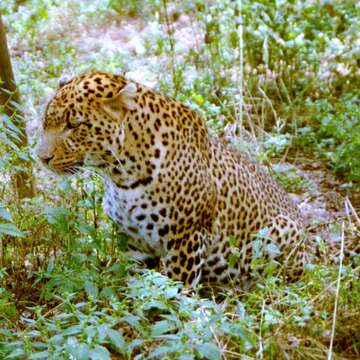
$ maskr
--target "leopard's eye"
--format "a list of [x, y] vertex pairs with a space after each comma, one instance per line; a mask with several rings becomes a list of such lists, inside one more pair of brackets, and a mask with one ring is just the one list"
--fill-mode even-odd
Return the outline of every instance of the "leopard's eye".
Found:
[[79, 123], [75, 124], [70, 121], [71, 120], [67, 120], [65, 127], [67, 129], [73, 129], [77, 128], [80, 124]]
[[71, 121], [71, 116], [70, 111], [67, 111], [65, 115], [65, 129], [72, 129], [76, 128], [80, 125], [79, 123], [75, 123]]

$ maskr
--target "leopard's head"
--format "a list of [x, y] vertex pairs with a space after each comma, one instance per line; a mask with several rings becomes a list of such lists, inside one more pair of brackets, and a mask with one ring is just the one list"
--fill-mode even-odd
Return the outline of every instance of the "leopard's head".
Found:
[[113, 151], [121, 146], [123, 128], [122, 123], [126, 116], [135, 106], [135, 101], [137, 85], [121, 76], [99, 72], [93, 72], [72, 79], [68, 81], [62, 81], [55, 95], [47, 105], [42, 124], [42, 134], [37, 151], [38, 156], [43, 164], [55, 172], [62, 174], [75, 172], [86, 163], [95, 166], [103, 166]]

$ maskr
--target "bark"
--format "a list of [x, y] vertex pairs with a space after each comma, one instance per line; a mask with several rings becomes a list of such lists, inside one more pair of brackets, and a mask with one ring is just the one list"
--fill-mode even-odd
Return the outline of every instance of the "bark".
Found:
[[[21, 140], [16, 142], [16, 144], [22, 151], [28, 144], [25, 121], [22, 114], [19, 110], [19, 106], [14, 106], [9, 102], [15, 102], [16, 104], [20, 104], [20, 97], [16, 87], [7, 43], [5, 30], [0, 13], [0, 77], [1, 81], [0, 88], [0, 105], [4, 106], [3, 110], [8, 116], [13, 118], [13, 122], [18, 128], [20, 132], [20, 136]], [[18, 199], [33, 197], [35, 194], [34, 180], [32, 174], [32, 165], [30, 161], [25, 161], [19, 158], [18, 157], [14, 165], [17, 168], [21, 168], [22, 170], [17, 171], [13, 174], [12, 179], [13, 186]]]

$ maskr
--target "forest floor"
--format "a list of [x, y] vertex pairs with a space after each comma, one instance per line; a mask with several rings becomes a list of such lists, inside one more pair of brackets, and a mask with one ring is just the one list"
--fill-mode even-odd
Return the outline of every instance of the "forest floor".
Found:
[[[113, 358], [170, 358], [173, 353], [175, 358], [237, 359], [244, 354], [245, 358], [294, 359], [324, 359], [327, 353], [332, 335], [332, 314], [335, 298], [338, 268], [319, 268], [304, 283], [287, 285], [268, 278], [250, 294], [229, 292], [221, 303], [200, 298], [197, 292], [191, 299], [175, 285], [152, 272], [144, 272], [143, 277], [124, 275], [133, 265], [128, 265], [114, 245], [112, 226], [103, 215], [101, 208], [102, 182], [86, 173], [71, 180], [59, 179], [36, 163], [34, 169], [39, 196], [17, 210], [8, 192], [4, 199], [6, 206], [14, 212], [17, 223], [27, 236], [22, 241], [14, 237], [6, 238], [5, 248], [8, 252], [7, 278], [0, 272], [0, 357], [23, 358], [65, 359], [70, 354], [76, 359], [109, 359], [108, 348]], [[176, 7], [168, 6], [168, 24], [159, 20], [161, 14], [147, 11], [143, 16], [122, 16], [101, 6], [109, 2], [88, 3], [65, 1], [63, 7], [34, 1], [37, 7], [26, 6], [17, 14], [8, 14], [8, 40], [17, 80], [21, 91], [31, 144], [30, 152], [35, 158], [35, 147], [39, 137], [40, 123], [46, 104], [53, 95], [61, 76], [71, 76], [93, 69], [124, 73], [128, 77], [176, 97], [198, 111], [207, 123], [211, 135], [225, 138], [232, 145], [251, 154], [281, 183], [298, 205], [310, 224], [315, 241], [341, 242], [343, 221], [347, 238], [360, 239], [360, 193], [353, 182], [333, 171], [333, 164], [313, 150], [289, 142], [278, 151], [269, 150], [264, 139], [273, 138], [276, 149], [290, 128], [287, 124], [278, 131], [275, 125], [284, 121], [276, 102], [264, 96], [267, 109], [261, 116], [253, 113], [252, 104], [259, 100], [248, 95], [244, 101], [245, 136], [243, 140], [225, 132], [224, 126], [234, 121], [236, 109], [228, 118], [218, 98], [219, 84], [198, 76], [197, 71], [204, 71], [195, 61], [207, 63], [214, 54], [202, 53], [203, 43], [206, 39], [204, 26], [195, 13], [178, 11]], [[358, 317], [360, 302], [359, 266], [344, 272], [335, 341], [334, 359], [355, 359], [360, 357], [360, 323]], [[138, 337], [127, 345], [111, 330], [120, 328], [119, 319], [137, 331]], [[238, 69], [229, 68], [228, 80], [237, 87]], [[85, 342], [92, 352], [88, 357], [79, 355]], [[94, 326], [108, 330], [108, 337], [95, 334]], [[272, 82], [273, 74], [264, 79], [259, 71], [259, 82]], [[203, 54], [200, 60], [192, 60], [193, 52]], [[176, 92], [175, 75], [179, 77], [180, 88]], [[235, 100], [227, 106], [233, 110], [237, 105]], [[256, 71], [246, 66], [246, 72]], [[171, 40], [175, 49], [169, 49]]]

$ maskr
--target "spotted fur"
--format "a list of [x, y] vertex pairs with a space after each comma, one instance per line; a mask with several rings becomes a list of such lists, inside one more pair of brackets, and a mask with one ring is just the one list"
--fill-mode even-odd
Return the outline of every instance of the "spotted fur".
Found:
[[[283, 264], [288, 277], [295, 277], [309, 259], [303, 240], [303, 220], [297, 208], [278, 184], [245, 155], [229, 148], [221, 142], [210, 137], [202, 121], [196, 113], [186, 106], [143, 85], [130, 81], [122, 76], [99, 72], [95, 72], [74, 78], [63, 84], [47, 107], [43, 123], [43, 134], [38, 151], [39, 158], [52, 170], [59, 173], [72, 173], [85, 164], [95, 168], [102, 173], [106, 183], [106, 192], [104, 202], [105, 211], [122, 230], [130, 235], [129, 252], [141, 259], [163, 257], [166, 273], [173, 279], [180, 280], [188, 286], [193, 286], [199, 282], [215, 284], [222, 284], [232, 281], [247, 283], [256, 275], [251, 267], [254, 241], [258, 232], [267, 227], [269, 235], [264, 239], [265, 246], [272, 242], [277, 245], [281, 254], [265, 252], [265, 256]], [[235, 263], [229, 258], [238, 251]], [[236, 248], [229, 239], [235, 239]]]

